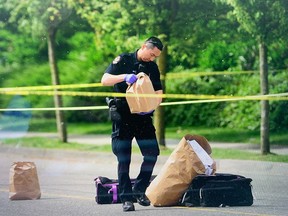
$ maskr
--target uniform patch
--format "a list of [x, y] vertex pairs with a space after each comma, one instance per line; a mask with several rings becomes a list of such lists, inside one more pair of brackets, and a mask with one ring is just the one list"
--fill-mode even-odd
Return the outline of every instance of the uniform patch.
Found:
[[113, 64], [117, 64], [120, 60], [121, 59], [120, 56], [118, 56], [113, 60]]

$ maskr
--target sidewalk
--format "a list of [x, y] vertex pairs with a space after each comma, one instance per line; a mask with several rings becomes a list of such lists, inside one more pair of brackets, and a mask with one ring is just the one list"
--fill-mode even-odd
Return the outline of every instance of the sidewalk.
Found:
[[[111, 143], [111, 139], [110, 135], [80, 135], [70, 134], [72, 135], [68, 135], [68, 142], [73, 142], [81, 144], [102, 145], [106, 145]], [[225, 148], [229, 149], [230, 148], [242, 150], [248, 150], [252, 152], [260, 152], [260, 146], [255, 144], [232, 143], [225, 143], [215, 142], [211, 141], [213, 142], [209, 142], [212, 148]], [[288, 146], [272, 145], [270, 147], [271, 153], [273, 153], [281, 155], [288, 155]], [[24, 136], [27, 137], [37, 137], [37, 136], [57, 139], [57, 134], [55, 133], [41, 133], [29, 132]], [[179, 142], [181, 138], [179, 140], [175, 139], [166, 139], [166, 147], [173, 149], [174, 149]], [[136, 143], [135, 139], [133, 142]]]

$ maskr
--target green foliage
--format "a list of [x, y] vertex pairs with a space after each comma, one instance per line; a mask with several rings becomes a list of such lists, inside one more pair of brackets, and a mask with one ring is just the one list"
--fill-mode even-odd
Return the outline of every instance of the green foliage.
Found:
[[237, 59], [239, 55], [238, 51], [239, 51], [238, 47], [234, 46], [234, 44], [230, 45], [228, 44], [224, 41], [215, 41], [217, 42], [213, 42], [208, 45], [207, 49], [203, 50], [202, 54], [199, 60], [199, 67], [202, 68], [211, 68], [213, 72], [214, 71], [224, 71], [229, 69], [234, 68], [237, 66]]
[[269, 64], [270, 68], [275, 69], [287, 69], [288, 67], [288, 48], [287, 50], [288, 44], [288, 40], [278, 40], [271, 44], [268, 51], [269, 53]]
[[0, 65], [5, 66], [12, 65], [20, 65], [32, 63], [41, 59], [38, 57], [39, 51], [39, 47], [42, 43], [42, 42], [36, 39], [32, 39], [26, 35], [19, 35], [19, 33], [13, 33], [7, 30], [1, 30], [0, 33]]
[[[167, 113], [167, 123], [169, 122], [170, 125], [190, 125], [198, 126], [196, 125], [218, 126], [217, 117], [214, 113], [218, 113], [222, 108], [222, 103], [194, 103], [196, 104], [173, 106], [174, 107], [169, 106], [165, 108]], [[226, 78], [217, 79], [216, 77], [203, 77], [187, 78], [186, 79], [184, 75], [183, 79], [173, 80], [166, 82], [166, 93], [187, 94], [206, 95], [210, 95], [217, 94], [224, 86]]]
[[[7, 74], [2, 87], [29, 86], [36, 86], [51, 85], [51, 78], [49, 68], [48, 64], [44, 65], [31, 65], [28, 67], [17, 68]], [[83, 83], [99, 83], [104, 70], [104, 66], [98, 66], [97, 68], [88, 64], [84, 67], [85, 63], [81, 61], [67, 61], [59, 62], [59, 66], [62, 72], [60, 78], [62, 80], [62, 84], [76, 84], [80, 83], [79, 80]], [[107, 121], [107, 111], [82, 111], [80, 112], [67, 112], [66, 118], [70, 121], [77, 121], [79, 122], [84, 121], [88, 122], [103, 121]], [[74, 106], [78, 107], [83, 106], [105, 105], [105, 99], [101, 97], [74, 97], [68, 96], [64, 98], [64, 106]], [[53, 97], [49, 96], [40, 96], [31, 94], [25, 97], [30, 101], [33, 108], [37, 108], [54, 107]], [[36, 112], [32, 115], [36, 117], [50, 117], [54, 116], [54, 112]], [[1, 97], [2, 105], [7, 104], [11, 98], [10, 96]], [[79, 89], [79, 91], [98, 91], [99, 87], [94, 89]]]
[[[287, 68], [288, 63], [287, 44], [287, 21], [287, 5], [286, 0], [266, 1], [265, 3], [252, 0], [238, 1], [229, 1], [229, 4], [218, 4], [219, 0], [149, 1], [116, 0], [94, 1], [73, 0], [65, 1], [8, 1], [0, 0], [0, 27], [0, 59], [0, 64], [5, 65], [1, 70], [1, 86], [5, 87], [37, 85], [51, 85], [49, 66], [43, 63], [47, 61], [46, 34], [46, 26], [54, 27], [63, 24], [63, 19], [68, 19], [58, 32], [56, 44], [61, 83], [66, 84], [99, 82], [103, 73], [109, 62], [120, 53], [135, 50], [145, 38], [151, 35], [163, 36], [168, 49], [168, 71], [176, 71], [188, 69], [192, 71], [197, 71], [197, 67], [203, 70], [254, 70], [258, 68], [258, 48], [255, 42], [256, 33], [265, 27], [273, 40], [269, 48], [270, 78], [270, 91], [274, 93], [287, 92], [287, 76], [283, 73], [273, 73], [278, 69]], [[259, 101], [238, 101], [240, 102], [202, 103], [165, 107], [167, 124], [176, 125], [197, 125], [247, 128], [254, 130], [259, 128]], [[259, 92], [259, 80], [257, 76], [218, 76], [187, 78], [167, 82], [167, 93], [188, 94], [231, 95], [253, 95]], [[271, 129], [276, 130], [287, 128], [287, 101], [271, 101], [270, 106], [271, 112], [270, 117]], [[70, 122], [98, 122], [107, 120], [107, 111], [68, 111], [66, 116]], [[64, 97], [64, 106], [80, 106], [105, 105], [104, 98], [96, 97]], [[30, 95], [26, 97], [31, 101], [33, 107], [53, 107], [52, 96], [34, 96]], [[244, 27], [251, 30], [249, 36], [241, 31], [237, 31], [240, 25], [251, 19], [255, 24], [247, 22]], [[47, 117], [54, 116], [53, 112], [34, 112], [36, 116]], [[111, 88], [93, 89], [76, 89], [80, 91], [110, 91]], [[0, 98], [3, 108], [9, 102], [10, 97], [4, 96]], [[81, 20], [67, 4], [71, 3], [85, 21]], [[269, 16], [267, 26], [262, 26], [265, 15]], [[23, 29], [27, 34], [20, 33], [16, 27]], [[236, 10], [248, 10], [242, 14]], [[92, 26], [87, 28], [87, 22]], [[239, 8], [234, 7], [237, 2]], [[228, 13], [231, 19], [226, 18]]]
[[[14, 87], [18, 86], [19, 87], [40, 85], [38, 86], [49, 85], [50, 85], [51, 81], [50, 80], [50, 74], [48, 65], [30, 65], [32, 66], [14, 68], [13, 70], [12, 70], [6, 75], [5, 82], [3, 82], [3, 87]], [[50, 96], [45, 96], [29, 95], [31, 96], [26, 96], [26, 99], [30, 102], [32, 107], [34, 108], [41, 107], [54, 107], [53, 100]], [[13, 96], [6, 96], [2, 98], [2, 104], [5, 105], [8, 104], [12, 97]], [[54, 114], [51, 113], [44, 113], [40, 115], [43, 116], [43, 115], [47, 117], [46, 115], [50, 116]]]
[[[283, 128], [287, 128], [288, 116], [288, 112], [287, 105], [288, 107], [288, 102], [287, 100], [281, 101], [276, 101], [278, 100], [274, 101], [270, 101], [270, 126], [271, 130], [278, 131], [282, 129]], [[271, 94], [288, 92], [288, 75], [287, 71], [283, 71], [283, 72], [278, 71], [276, 72], [271, 74], [269, 78], [270, 80], [270, 85], [271, 91], [270, 89]]]
[[[99, 83], [104, 72], [107, 66], [105, 61], [103, 53], [95, 52], [95, 45], [93, 42], [96, 36], [91, 32], [78, 32], [72, 37], [68, 40], [68, 44], [71, 50], [69, 53], [68, 58], [69, 61], [63, 61], [59, 62], [59, 67], [61, 71], [60, 77], [62, 84], [92, 83]], [[66, 116], [70, 122], [93, 122], [107, 120], [107, 111], [99, 110], [101, 111], [91, 111], [87, 111], [75, 112], [67, 112]], [[64, 106], [86, 106], [105, 105], [105, 100], [101, 97], [64, 97]], [[77, 91], [92, 91], [90, 92], [104, 91], [104, 89], [94, 88], [87, 89], [77, 89]]]
[[[260, 125], [259, 126], [260, 120], [259, 122], [260, 116], [260, 105], [259, 101], [253, 101], [241, 100], [234, 102], [227, 102], [224, 108], [219, 116], [220, 126], [224, 127], [237, 128], [242, 128], [246, 129], [251, 130], [259, 129]], [[257, 95], [259, 92], [259, 74], [255, 75], [250, 75], [239, 77], [235, 77], [230, 85], [236, 84], [238, 88], [231, 94], [238, 96]]]
[[288, 16], [288, 5], [286, 0], [268, 0], [264, 1], [246, 0], [229, 0], [227, 1], [222, 1], [233, 7], [233, 14], [241, 25], [241, 27], [251, 34], [257, 37], [259, 41], [267, 42], [269, 41], [273, 41], [277, 38], [281, 38], [286, 37], [288, 30], [287, 26]]
[[[240, 128], [250, 130], [258, 130], [260, 127], [260, 100], [239, 100], [239, 101], [204, 103], [196, 103], [185, 105], [169, 106], [165, 107], [166, 119], [168, 125], [191, 126], [200, 126], [215, 127]], [[250, 75], [237, 75], [221, 77], [223, 76], [196, 77], [192, 79], [185, 78], [166, 82], [167, 93], [207, 95], [224, 95], [239, 96], [258, 95], [260, 91], [260, 83], [259, 74], [254, 74]], [[271, 101], [270, 110], [271, 114], [270, 119], [271, 130], [280, 130], [287, 129], [288, 122], [287, 119], [287, 101]], [[287, 71], [279, 72], [269, 75], [271, 93], [280, 93], [287, 92]], [[171, 101], [167, 99], [166, 101]]]
[[44, 1], [40, 0], [28, 1], [23, 1], [11, 0], [6, 2], [4, 5], [5, 8], [10, 11], [10, 15], [9, 21], [18, 23], [18, 27], [21, 31], [29, 33], [36, 36], [45, 36], [49, 30], [49, 29], [54, 28], [58, 28], [61, 23], [68, 18], [72, 11], [67, 2], [62, 0], [54, 1]]
[[120, 1], [115, 0], [99, 1], [86, 1], [70, 0], [69, 3], [71, 5], [75, 8], [77, 12], [82, 18], [86, 19], [95, 31], [95, 40], [96, 52], [100, 58], [104, 56], [114, 58], [121, 51], [117, 48], [122, 47], [123, 43], [127, 37], [120, 33], [124, 30], [121, 25], [117, 25], [118, 20], [120, 20], [121, 14], [120, 5]]
[[79, 62], [83, 62], [83, 66], [86, 65], [86, 67], [90, 67], [96, 62], [102, 62], [104, 57], [100, 58], [99, 57], [95, 51], [94, 37], [94, 33], [92, 32], [76, 32], [74, 35], [67, 40], [68, 45], [70, 50], [68, 55], [68, 59]]
[[[209, 68], [213, 70], [237, 69], [244, 70], [250, 70], [257, 69], [257, 61], [258, 49], [255, 45], [255, 38], [238, 31], [239, 26], [233, 13], [232, 19], [227, 19], [226, 14], [233, 10], [235, 5], [229, 1], [229, 4], [219, 4], [219, 0], [189, 1], [167, 1], [165, 0], [148, 2], [143, 0], [137, 2], [129, 0], [88, 1], [70, 0], [78, 13], [84, 18], [88, 20], [91, 26], [95, 29], [96, 35], [96, 51], [102, 56], [107, 56], [111, 59], [117, 54], [122, 52], [134, 50], [144, 39], [152, 34], [157, 35], [164, 35], [165, 42], [168, 46], [168, 60], [169, 58], [168, 70], [171, 71], [176, 67], [187, 69], [192, 67]], [[263, 10], [271, 4], [275, 10], [282, 15], [285, 11], [271, 1], [261, 8], [261, 2], [250, 5], [247, 16], [251, 17], [256, 14], [254, 10]], [[275, 19], [275, 12], [271, 12], [271, 24], [270, 28], [274, 27], [273, 32], [279, 30], [273, 23]], [[263, 20], [263, 14], [261, 13], [250, 19], [256, 22]], [[246, 7], [243, 3], [244, 7], [239, 9], [244, 10]]]

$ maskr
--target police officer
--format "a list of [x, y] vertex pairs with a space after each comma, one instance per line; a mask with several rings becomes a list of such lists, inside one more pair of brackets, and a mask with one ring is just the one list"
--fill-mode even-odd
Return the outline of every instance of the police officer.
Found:
[[[148, 113], [131, 114], [127, 102], [125, 98], [115, 98], [114, 103], [120, 116], [112, 119], [112, 152], [116, 155], [118, 162], [118, 174], [120, 197], [123, 204], [123, 211], [136, 211], [132, 200], [136, 200], [140, 205], [149, 206], [150, 202], [145, 195], [146, 187], [147, 189], [159, 153], [159, 149], [152, 120], [153, 111]], [[163, 94], [160, 78], [160, 73], [157, 65], [154, 61], [161, 53], [163, 46], [161, 40], [156, 37], [150, 37], [144, 42], [140, 48], [133, 53], [124, 53], [115, 58], [106, 70], [100, 82], [105, 86], [114, 86], [114, 91], [118, 92], [125, 93], [129, 84], [133, 84], [137, 79], [137, 73], [142, 72], [146, 73], [150, 78], [156, 94]], [[139, 174], [133, 187], [132, 186], [129, 174], [131, 159], [132, 138], [135, 138], [140, 149], [143, 159]], [[159, 96], [159, 105], [162, 100]]]

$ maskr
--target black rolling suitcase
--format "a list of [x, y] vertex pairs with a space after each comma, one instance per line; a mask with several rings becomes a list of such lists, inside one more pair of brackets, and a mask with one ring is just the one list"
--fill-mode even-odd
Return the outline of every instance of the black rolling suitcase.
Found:
[[231, 174], [217, 173], [212, 176], [203, 175], [199, 175], [194, 178], [191, 184], [188, 189], [184, 194], [179, 204], [181, 205], [193, 207], [193, 206], [212, 207], [237, 206], [251, 206], [253, 203], [252, 184], [251, 186], [252, 179], [239, 175]]

